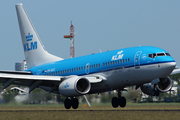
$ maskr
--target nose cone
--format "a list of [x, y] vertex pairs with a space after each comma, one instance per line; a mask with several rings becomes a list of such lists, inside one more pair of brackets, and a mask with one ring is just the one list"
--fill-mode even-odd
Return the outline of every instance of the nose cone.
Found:
[[168, 69], [172, 72], [175, 68], [176, 66], [176, 62], [174, 61], [175, 62], [171, 62], [167, 64], [167, 68], [168, 66], [167, 70]]
[[174, 69], [175, 69], [176, 64], [175, 60], [174, 62], [168, 62], [161, 64], [159, 64], [160, 71], [162, 72], [161, 78], [163, 78], [169, 76]]

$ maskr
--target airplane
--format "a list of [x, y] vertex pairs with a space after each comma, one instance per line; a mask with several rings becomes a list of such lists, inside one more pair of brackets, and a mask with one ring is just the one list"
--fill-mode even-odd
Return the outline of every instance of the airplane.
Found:
[[12, 84], [20, 86], [25, 86], [29, 87], [29, 93], [36, 88], [40, 88], [50, 93], [54, 93], [59, 94], [66, 97], [64, 102], [64, 106], [67, 110], [71, 108], [76, 109], [79, 107], [79, 102], [77, 98], [78, 96], [82, 96], [88, 94], [96, 94], [109, 91], [117, 90], [118, 96], [112, 98], [111, 103], [114, 108], [126, 106], [126, 97], [121, 96], [121, 92], [125, 90], [126, 87], [131, 86], [136, 86], [136, 89], [139, 88], [145, 93], [149, 95], [157, 96], [161, 93], [171, 90], [173, 83], [169, 76], [171, 74], [175, 73], [179, 73], [179, 70], [173, 71], [176, 65], [175, 61], [168, 52], [160, 48], [155, 47], [151, 46], [142, 46], [132, 47], [109, 51], [94, 54], [67, 59], [64, 59], [48, 53], [41, 41], [29, 17], [21, 2], [20, 4], [15, 5], [17, 14], [22, 41], [25, 57], [27, 64], [28, 69], [22, 72], [16, 71], [0, 71], [0, 82], [4, 84], [3, 89], [7, 88], [8, 86]]

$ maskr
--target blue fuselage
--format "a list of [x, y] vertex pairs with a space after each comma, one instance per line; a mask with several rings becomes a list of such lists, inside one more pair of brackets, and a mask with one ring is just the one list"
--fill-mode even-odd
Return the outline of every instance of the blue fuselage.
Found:
[[45, 64], [32, 68], [26, 71], [30, 71], [35, 75], [60, 76], [66, 76], [73, 75], [84, 76], [101, 75], [107, 79], [107, 81], [102, 85], [98, 86], [99, 90], [102, 87], [103, 90], [105, 88], [102, 86], [106, 86], [109, 89], [114, 89], [128, 86], [133, 85], [141, 84], [145, 83], [150, 82], [154, 79], [158, 78], [162, 78], [168, 76], [172, 71], [175, 67], [176, 64], [174, 59], [172, 58], [168, 52], [162, 49], [156, 47], [145, 46], [141, 47], [134, 47], [121, 49], [110, 51], [79, 57], [64, 60]]

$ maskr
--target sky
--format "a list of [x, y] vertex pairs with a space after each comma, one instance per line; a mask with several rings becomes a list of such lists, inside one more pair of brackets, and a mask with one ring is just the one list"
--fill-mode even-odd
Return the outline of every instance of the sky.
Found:
[[46, 49], [50, 53], [63, 58], [66, 59], [70, 57], [70, 43], [69, 39], [64, 39], [63, 36], [69, 34], [69, 30], [71, 18], [75, 27], [75, 56], [81, 56], [99, 52], [100, 50], [103, 51], [112, 50], [129, 47], [140, 46], [153, 46], [161, 48], [169, 52], [177, 63], [177, 66], [180, 66], [180, 12], [180, 1], [176, 0], [112, 0], [114, 1], [106, 0], [92, 0], [88, 1], [82, 0], [26, 0], [1, 0], [0, 3], [0, 53], [0, 70], [15, 70], [15, 62], [20, 62], [25, 59], [21, 39], [17, 17], [15, 8], [15, 4], [22, 3]]

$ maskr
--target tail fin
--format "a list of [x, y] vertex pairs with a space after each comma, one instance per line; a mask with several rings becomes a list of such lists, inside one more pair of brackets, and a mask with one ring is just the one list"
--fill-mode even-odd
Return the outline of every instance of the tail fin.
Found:
[[58, 61], [63, 59], [48, 53], [45, 49], [37, 33], [24, 8], [22, 4], [21, 3], [16, 5], [16, 9], [19, 25], [20, 30], [21, 34], [22, 42], [24, 50], [25, 58], [27, 63], [27, 67], [30, 68], [40, 65], [50, 62]]

